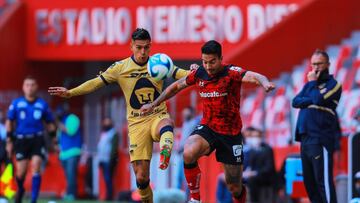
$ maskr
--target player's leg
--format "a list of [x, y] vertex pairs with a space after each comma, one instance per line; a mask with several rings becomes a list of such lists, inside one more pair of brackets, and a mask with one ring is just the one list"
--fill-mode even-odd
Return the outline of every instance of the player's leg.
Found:
[[40, 137], [34, 137], [31, 141], [30, 150], [31, 160], [32, 180], [32, 188], [31, 199], [31, 203], [35, 203], [37, 200], [39, 194], [41, 183], [41, 168], [42, 160], [45, 159], [45, 152], [46, 154], [45, 145], [45, 141], [43, 136], [38, 136]]
[[173, 130], [173, 126], [174, 126], [173, 122], [170, 118], [166, 117], [160, 119], [153, 124], [156, 126], [156, 132], [151, 134], [156, 136], [155, 137], [154, 139], [155, 141], [159, 140], [156, 138], [160, 137], [159, 143], [160, 151], [160, 159], [159, 168], [163, 170], [164, 170], [168, 167], [170, 159], [174, 139]]
[[28, 166], [30, 156], [29, 155], [28, 149], [29, 143], [26, 139], [16, 139], [14, 145], [15, 154], [16, 160], [16, 180], [18, 188], [15, 199], [15, 203], [21, 203], [22, 201], [23, 196], [25, 192], [24, 183], [25, 178]]
[[184, 146], [184, 151], [183, 155], [184, 161], [184, 171], [190, 193], [191, 201], [196, 202], [200, 201], [200, 184], [201, 172], [197, 162], [200, 157], [208, 154], [212, 151], [209, 142], [199, 134], [192, 134], [187, 140]]
[[142, 123], [138, 125], [129, 126], [130, 161], [131, 161], [132, 165], [136, 178], [136, 182], [138, 189], [142, 202], [146, 202], [151, 203], [153, 202], [153, 194], [150, 185], [150, 175], [149, 177], [150, 169], [150, 161], [152, 156], [153, 140], [151, 135], [151, 131], [149, 127], [152, 123], [152, 119]]
[[225, 175], [225, 179], [227, 186], [232, 194], [234, 203], [245, 203], [246, 199], [246, 188], [243, 186], [242, 181], [242, 176], [243, 166], [241, 165], [236, 165], [224, 164]]
[[217, 161], [224, 164], [225, 175], [225, 179], [227, 186], [232, 194], [234, 203], [245, 203], [246, 199], [246, 190], [242, 183], [243, 161], [244, 157], [242, 147], [243, 149], [243, 138], [241, 134], [237, 135], [222, 135], [218, 134], [216, 138], [217, 138], [216, 152], [216, 157]]
[[132, 162], [133, 169], [136, 177], [136, 183], [141, 197], [141, 201], [145, 203], [152, 203], [153, 201], [153, 195], [152, 190], [150, 186], [150, 180], [149, 176], [150, 166], [150, 161], [148, 160], [136, 160]]
[[28, 168], [28, 162], [30, 162], [26, 159], [22, 159], [20, 160], [16, 160], [16, 180], [18, 188], [15, 199], [15, 203], [20, 203], [22, 202], [22, 198], [25, 192], [24, 183], [25, 178], [26, 174], [27, 166]]
[[40, 173], [42, 161], [42, 157], [41, 157], [37, 155], [33, 155], [31, 159], [32, 178], [32, 188], [31, 199], [31, 203], [35, 203], [37, 200], [39, 194], [41, 182], [41, 173]]

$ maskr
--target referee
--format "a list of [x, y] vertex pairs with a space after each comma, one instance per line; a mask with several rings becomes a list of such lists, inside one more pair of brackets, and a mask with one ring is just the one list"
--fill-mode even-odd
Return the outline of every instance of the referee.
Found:
[[18, 191], [16, 195], [15, 202], [20, 203], [24, 194], [24, 181], [29, 162], [31, 159], [32, 177], [32, 184], [31, 203], [36, 203], [39, 192], [41, 182], [40, 169], [42, 161], [45, 157], [45, 147], [44, 132], [45, 124], [49, 134], [53, 138], [55, 138], [56, 130], [53, 117], [47, 103], [42, 99], [36, 96], [38, 87], [36, 79], [28, 75], [23, 82], [23, 88], [24, 96], [18, 98], [12, 101], [8, 111], [6, 123], [7, 137], [7, 146], [14, 149], [16, 158], [16, 180], [18, 187]]
[[296, 140], [301, 142], [301, 154], [304, 182], [307, 193], [312, 203], [337, 203], [336, 196], [333, 180], [333, 153], [338, 143], [338, 139], [341, 134], [336, 109], [341, 96], [342, 89], [341, 84], [336, 81], [333, 76], [329, 74], [329, 67], [330, 65], [328, 53], [320, 50], [316, 50], [311, 57], [311, 65], [312, 69], [307, 76], [308, 81], [300, 92], [292, 101], [292, 107], [300, 109], [296, 126]]

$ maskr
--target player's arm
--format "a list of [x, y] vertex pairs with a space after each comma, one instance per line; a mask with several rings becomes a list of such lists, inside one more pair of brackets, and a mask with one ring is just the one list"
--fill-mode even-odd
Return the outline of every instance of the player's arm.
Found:
[[183, 89], [184, 89], [189, 86], [186, 81], [186, 77], [184, 77], [180, 79], [173, 83], [163, 91], [157, 99], [151, 103], [143, 105], [140, 110], [141, 112], [141, 113], [145, 114], [151, 112], [155, 107], [159, 105], [163, 102], [169, 99], [175, 95]]
[[186, 70], [178, 67], [176, 66], [174, 66], [173, 73], [172, 72], [172, 77], [177, 80], [186, 76], [192, 71], [198, 70], [199, 66], [198, 64], [191, 64], [190, 66], [190, 70]]
[[75, 96], [83, 95], [88, 94], [104, 86], [105, 84], [100, 77], [98, 77], [93, 79], [92, 79], [85, 82], [77, 87], [74, 88], [69, 90], [64, 87], [49, 87], [48, 92], [52, 95], [68, 98]]
[[306, 108], [310, 105], [313, 104], [311, 98], [305, 94], [306, 89], [307, 91], [308, 85], [307, 83], [300, 92], [293, 98], [292, 103], [293, 108]]
[[266, 92], [268, 92], [274, 89], [275, 89], [275, 84], [269, 81], [267, 77], [261, 74], [255, 72], [249, 71], [247, 71], [244, 76], [242, 80], [242, 82], [254, 83], [260, 85], [264, 88]]

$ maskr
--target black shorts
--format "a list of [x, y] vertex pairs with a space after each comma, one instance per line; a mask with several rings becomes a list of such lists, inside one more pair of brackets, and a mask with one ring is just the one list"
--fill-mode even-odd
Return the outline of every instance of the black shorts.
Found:
[[16, 139], [15, 142], [14, 148], [15, 152], [16, 160], [21, 161], [19, 160], [30, 159], [35, 155], [36, 155], [40, 156], [43, 160], [45, 157], [45, 153], [46, 153], [44, 136], [34, 136], [36, 137], [28, 138]]
[[215, 132], [206, 125], [198, 125], [192, 133], [191, 135], [197, 134], [204, 138], [208, 142], [210, 146], [210, 151], [209, 156], [216, 148], [216, 157], [217, 161], [225, 164], [236, 165], [242, 165], [244, 157], [243, 152], [243, 137], [240, 132], [237, 136], [231, 135], [226, 135], [220, 134]]

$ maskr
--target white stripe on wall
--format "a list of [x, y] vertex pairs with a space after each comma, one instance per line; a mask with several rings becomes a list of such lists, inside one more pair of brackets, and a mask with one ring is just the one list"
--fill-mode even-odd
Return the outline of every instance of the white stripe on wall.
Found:
[[325, 147], [323, 147], [323, 153], [324, 167], [323, 165], [324, 169], [324, 181], [325, 189], [326, 201], [329, 203], [330, 201], [330, 194], [329, 177], [329, 166], [328, 153]]

